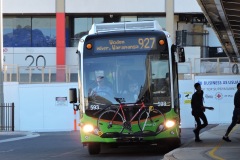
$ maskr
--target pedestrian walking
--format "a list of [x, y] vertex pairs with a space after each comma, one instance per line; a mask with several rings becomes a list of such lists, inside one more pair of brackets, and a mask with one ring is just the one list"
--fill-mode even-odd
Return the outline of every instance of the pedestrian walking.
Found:
[[[204, 113], [205, 112], [205, 108], [203, 104], [203, 91], [202, 91], [200, 83], [196, 83], [195, 82], [194, 87], [196, 90], [196, 92], [192, 95], [191, 104], [192, 110], [192, 114], [194, 117], [197, 124], [196, 128], [193, 131], [195, 135], [195, 142], [200, 142], [202, 141], [199, 136], [200, 130], [204, 128], [208, 125], [208, 122], [206, 117]], [[202, 125], [201, 121], [202, 119], [203, 123]]]
[[231, 140], [229, 138], [229, 134], [235, 125], [239, 122], [240, 118], [240, 83], [238, 83], [237, 86], [237, 90], [234, 97], [234, 108], [233, 112], [232, 121], [225, 134], [222, 139], [226, 141], [227, 142], [231, 142]]

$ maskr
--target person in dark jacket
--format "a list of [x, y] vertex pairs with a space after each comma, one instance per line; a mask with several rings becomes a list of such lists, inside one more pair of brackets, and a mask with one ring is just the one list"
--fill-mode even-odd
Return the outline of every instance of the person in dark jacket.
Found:
[[[204, 113], [205, 112], [205, 108], [203, 104], [203, 92], [199, 83], [195, 83], [194, 86], [194, 87], [196, 90], [196, 92], [192, 95], [191, 104], [192, 110], [192, 114], [194, 117], [197, 124], [196, 128], [193, 131], [195, 135], [195, 142], [200, 142], [202, 141], [199, 137], [200, 130], [207, 126], [208, 124], [208, 123], [207, 119]], [[202, 125], [201, 121], [202, 119], [203, 123]]]
[[229, 134], [233, 128], [238, 122], [239, 124], [240, 116], [240, 83], [238, 83], [237, 86], [237, 90], [234, 97], [234, 108], [233, 112], [232, 121], [225, 134], [222, 139], [228, 142], [232, 142], [231, 141], [228, 136], [229, 136]]

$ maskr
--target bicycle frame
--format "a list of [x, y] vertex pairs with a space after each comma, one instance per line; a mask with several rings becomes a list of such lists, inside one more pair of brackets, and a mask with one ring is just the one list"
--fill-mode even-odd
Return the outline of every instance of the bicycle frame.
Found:
[[135, 106], [141, 106], [137, 112], [133, 115], [129, 121], [130, 122], [132, 122], [134, 119], [143, 109], [144, 108], [146, 107], [144, 103], [144, 102], [139, 103], [141, 104], [124, 104], [120, 103], [119, 107], [112, 119], [111, 122], [112, 124], [112, 122], [115, 118], [117, 114], [121, 110], [123, 118], [124, 118], [124, 122], [126, 122], [126, 118], [125, 114], [123, 110], [123, 108], [129, 106], [127, 107], [132, 106], [132, 107]]

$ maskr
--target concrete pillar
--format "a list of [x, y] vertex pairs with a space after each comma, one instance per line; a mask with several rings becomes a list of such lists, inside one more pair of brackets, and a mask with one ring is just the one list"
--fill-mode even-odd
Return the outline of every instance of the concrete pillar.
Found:
[[170, 33], [173, 43], [175, 43], [175, 39], [174, 36], [175, 38], [174, 23], [174, 0], [165, 0], [165, 4], [166, 18], [166, 30]]

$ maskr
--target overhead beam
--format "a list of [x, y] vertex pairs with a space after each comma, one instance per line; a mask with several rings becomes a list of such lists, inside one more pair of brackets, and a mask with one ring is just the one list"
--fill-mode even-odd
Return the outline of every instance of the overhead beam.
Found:
[[215, 4], [221, 19], [223, 24], [224, 24], [225, 28], [229, 38], [230, 42], [232, 46], [233, 50], [237, 56], [238, 58], [239, 54], [238, 49], [234, 39], [234, 36], [231, 30], [231, 26], [229, 26], [229, 24], [225, 14], [224, 7], [223, 9], [222, 4], [220, 0], [214, 0], [215, 2]]

